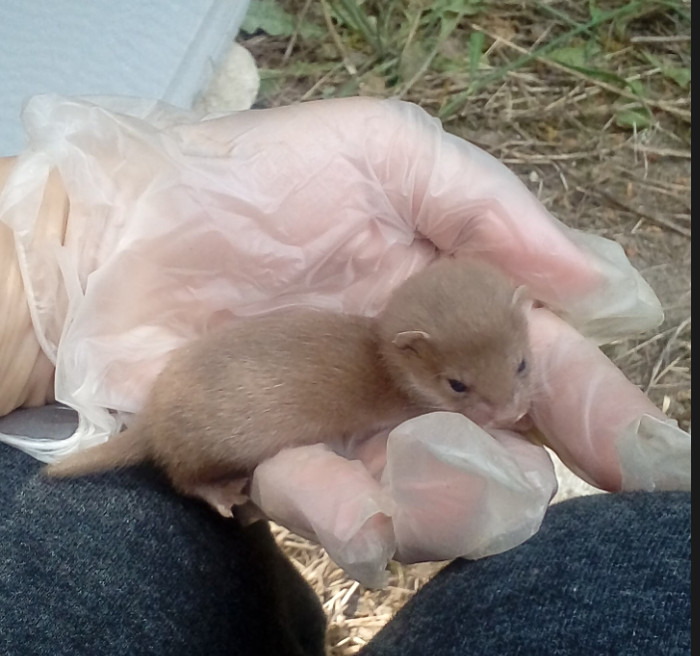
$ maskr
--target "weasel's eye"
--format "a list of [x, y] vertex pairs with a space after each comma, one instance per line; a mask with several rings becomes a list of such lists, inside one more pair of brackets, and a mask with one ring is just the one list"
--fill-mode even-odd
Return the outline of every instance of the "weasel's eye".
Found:
[[525, 359], [522, 359], [518, 367], [517, 372], [519, 374], [524, 372], [525, 371], [527, 367], [527, 363]]
[[469, 391], [469, 388], [462, 382], [458, 380], [454, 379], [448, 379], [448, 382], [453, 390], [459, 393], [465, 393]]

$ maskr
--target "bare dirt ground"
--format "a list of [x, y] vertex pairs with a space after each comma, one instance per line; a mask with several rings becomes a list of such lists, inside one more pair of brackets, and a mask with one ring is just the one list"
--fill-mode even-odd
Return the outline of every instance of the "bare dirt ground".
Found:
[[[474, 0], [381, 2], [285, 0], [275, 3], [260, 2], [240, 41], [255, 56], [263, 82], [256, 107], [274, 106], [340, 95], [396, 96], [416, 103], [442, 119], [446, 129], [481, 146], [513, 169], [554, 215], [567, 224], [617, 241], [660, 297], [667, 316], [661, 328], [603, 347], [607, 355], [669, 415], [688, 431], [691, 423], [690, 2], [482, 2]], [[318, 592], [330, 617], [328, 647], [330, 655], [353, 654], [366, 642], [440, 565], [395, 566], [389, 588], [372, 592], [343, 577], [320, 549], [279, 528], [278, 540]]]

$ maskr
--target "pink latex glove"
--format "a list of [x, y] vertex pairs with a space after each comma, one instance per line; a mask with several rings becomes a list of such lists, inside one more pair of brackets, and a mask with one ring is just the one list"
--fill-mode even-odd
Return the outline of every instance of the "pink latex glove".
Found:
[[[42, 345], [56, 364], [56, 397], [79, 410], [82, 428], [62, 447], [81, 448], [117, 430], [116, 413], [137, 411], [151, 382], [172, 349], [218, 324], [297, 303], [365, 314], [377, 313], [393, 287], [443, 253], [481, 256], [497, 264], [566, 322], [543, 310], [532, 311], [533, 368], [540, 385], [531, 416], [550, 445], [584, 477], [609, 489], [656, 486], [655, 469], [640, 442], [658, 444], [662, 432], [671, 463], [664, 485], [684, 484], [685, 437], [597, 350], [598, 343], [658, 324], [662, 317], [658, 301], [615, 243], [567, 229], [551, 216], [511, 171], [480, 149], [443, 131], [440, 123], [410, 103], [359, 98], [323, 101], [270, 110], [255, 110], [203, 121], [160, 105], [104, 100], [107, 109], [89, 102], [40, 97], [30, 102], [25, 119], [34, 149], [22, 157], [0, 206], [0, 218], [13, 228], [27, 264], [23, 273]], [[534, 533], [557, 486], [547, 453], [513, 432], [490, 435], [460, 416], [434, 412], [364, 442], [286, 450], [257, 468], [252, 496], [272, 518], [320, 541], [350, 574], [371, 585], [380, 584], [387, 560], [393, 555], [406, 561], [481, 556], [514, 546]], [[31, 250], [31, 211], [50, 167], [59, 169], [72, 203], [69, 230], [53, 261]], [[55, 289], [45, 283], [57, 266], [62, 270], [68, 303], [55, 302]], [[647, 415], [658, 420], [664, 430], [648, 429]], [[26, 444], [45, 460], [57, 455]], [[610, 398], [621, 400], [616, 413], [610, 413]]]

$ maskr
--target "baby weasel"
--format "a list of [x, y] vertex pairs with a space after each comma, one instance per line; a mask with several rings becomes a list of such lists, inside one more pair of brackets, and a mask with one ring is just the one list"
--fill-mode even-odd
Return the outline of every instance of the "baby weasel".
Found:
[[225, 516], [231, 516], [231, 506], [245, 500], [242, 490], [256, 465], [285, 448], [335, 440], [342, 436], [368, 434], [424, 413], [441, 410], [461, 413], [482, 426], [505, 427], [513, 424], [527, 412], [530, 400], [529, 366], [530, 354], [525, 303], [503, 273], [481, 261], [444, 258], [418, 272], [393, 291], [384, 309], [374, 318], [301, 308], [245, 319], [176, 350], [156, 380], [144, 406], [131, 427], [105, 443], [73, 454], [45, 469], [50, 476], [75, 476], [150, 461], [163, 469], [179, 493], [204, 499]]

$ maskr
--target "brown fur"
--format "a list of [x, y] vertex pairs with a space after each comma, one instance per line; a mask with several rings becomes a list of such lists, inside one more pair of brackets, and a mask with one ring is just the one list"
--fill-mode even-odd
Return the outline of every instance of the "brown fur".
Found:
[[[74, 454], [46, 469], [52, 476], [73, 476], [149, 460], [163, 468], [180, 493], [202, 497], [227, 516], [232, 504], [243, 501], [242, 486], [256, 465], [287, 447], [331, 441], [344, 436], [368, 433], [435, 409], [460, 412], [480, 423], [501, 425], [515, 422], [526, 410], [529, 401], [527, 369], [518, 375], [518, 364], [529, 356], [526, 320], [522, 305], [509, 282], [493, 268], [474, 262], [442, 260], [406, 281], [392, 295], [385, 309], [375, 319], [311, 309], [297, 309], [244, 320], [176, 350], [157, 379], [143, 410], [132, 427], [102, 445]], [[452, 390], [448, 379], [460, 380], [471, 389], [465, 394]]]

